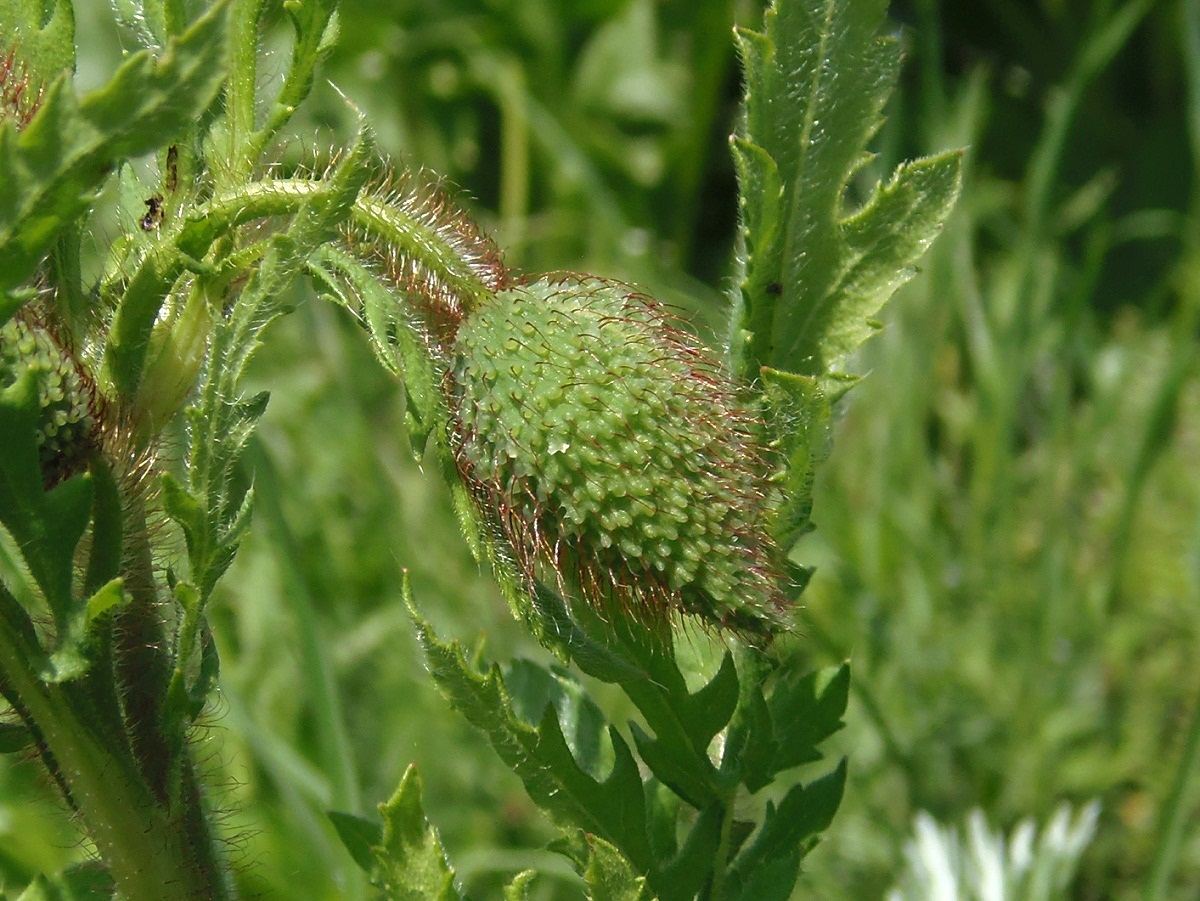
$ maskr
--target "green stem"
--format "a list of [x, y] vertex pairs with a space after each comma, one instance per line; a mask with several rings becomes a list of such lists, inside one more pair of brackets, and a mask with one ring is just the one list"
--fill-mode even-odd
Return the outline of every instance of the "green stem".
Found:
[[734, 805], [730, 801], [724, 804], [719, 842], [717, 847], [712, 866], [712, 877], [709, 891], [707, 897], [707, 901], [722, 901], [724, 892], [732, 843], [732, 829], [734, 821]]
[[[323, 9], [317, 8], [315, 18], [307, 18], [303, 25], [298, 25], [291, 59], [283, 84], [268, 113], [263, 127], [248, 138], [244, 157], [256, 165], [269, 144], [292, 117], [298, 107], [310, 93], [314, 80], [315, 70], [323, 55], [322, 42], [335, 6], [330, 4]], [[310, 16], [310, 10], [303, 10], [298, 16]]]
[[226, 899], [230, 895], [215, 859], [207, 824], [190, 836], [168, 809], [158, 804], [129, 761], [118, 749], [106, 747], [88, 727], [80, 705], [80, 694], [70, 685], [47, 685], [38, 678], [31, 663], [37, 659], [37, 652], [6, 620], [0, 623], [0, 670], [7, 690], [19, 697], [21, 710], [34, 722], [44, 744], [44, 758], [52, 762], [55, 777], [69, 788], [69, 797], [85, 822], [88, 832], [113, 877], [120, 896], [130, 901], [186, 901], [190, 899]]
[[230, 16], [230, 66], [225, 95], [226, 117], [228, 143], [226, 165], [217, 172], [225, 188], [245, 181], [259, 160], [247, 152], [253, 141], [255, 118], [255, 100], [258, 64], [259, 24], [264, 0], [236, 0]]
[[[207, 254], [215, 241], [241, 225], [274, 216], [295, 215], [314, 197], [330, 188], [326, 181], [315, 179], [283, 179], [255, 182], [222, 194], [192, 213], [171, 239], [149, 254], [129, 282], [114, 319], [106, 352], [106, 364], [119, 395], [132, 401], [143, 374], [150, 336], [164, 302], [177, 280]], [[469, 307], [487, 298], [492, 290], [462, 242], [460, 231], [451, 224], [433, 223], [423, 209], [407, 209], [401, 200], [364, 192], [353, 203], [349, 218], [359, 241], [381, 250], [372, 252], [426, 272]], [[259, 259], [260, 249], [247, 250], [247, 261]], [[229, 278], [233, 275], [223, 265], [218, 277]]]
[[163, 707], [169, 675], [159, 593], [153, 579], [153, 566], [144, 515], [138, 515], [140, 528], [130, 529], [131, 544], [124, 582], [130, 601], [116, 615], [112, 630], [114, 671], [123, 703], [125, 724], [133, 754], [143, 778], [156, 798], [166, 804], [175, 762], [171, 739], [163, 734]]

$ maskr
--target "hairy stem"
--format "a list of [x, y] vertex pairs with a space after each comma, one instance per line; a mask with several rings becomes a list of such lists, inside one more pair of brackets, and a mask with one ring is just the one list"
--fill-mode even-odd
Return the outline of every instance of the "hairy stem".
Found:
[[153, 576], [150, 545], [145, 530], [144, 515], [139, 515], [142, 527], [132, 530], [124, 585], [131, 601], [117, 614], [113, 627], [114, 665], [117, 681], [123, 700], [125, 723], [133, 753], [143, 777], [158, 801], [166, 803], [173, 764], [170, 741], [162, 730], [162, 707], [166, 692], [168, 669], [162, 607]]
[[[130, 280], [113, 321], [106, 362], [119, 395], [132, 400], [143, 374], [150, 335], [164, 302], [178, 279], [190, 270], [208, 278], [233, 278], [225, 265], [219, 271], [201, 262], [219, 238], [228, 236], [241, 225], [271, 217], [294, 215], [316, 196], [330, 189], [328, 179], [283, 179], [254, 182], [221, 194], [192, 213], [172, 237], [147, 256]], [[364, 243], [388, 248], [388, 255], [408, 262], [427, 272], [469, 306], [488, 296], [492, 291], [456, 244], [454, 237], [385, 196], [377, 196], [366, 190], [357, 197], [350, 211], [350, 225]], [[246, 260], [258, 260], [259, 249], [247, 250]]]
[[[207, 822], [188, 824], [156, 799], [125, 754], [104, 744], [87, 724], [86, 699], [72, 684], [45, 684], [30, 665], [38, 658], [26, 639], [6, 620], [0, 623], [0, 672], [8, 694], [15, 695], [25, 716], [37, 725], [43, 758], [53, 764], [53, 773], [84, 820], [102, 859], [106, 862], [121, 897], [134, 901], [171, 901], [187, 899], [224, 899], [230, 897], [225, 878], [216, 861]], [[185, 818], [190, 804], [183, 804]]]

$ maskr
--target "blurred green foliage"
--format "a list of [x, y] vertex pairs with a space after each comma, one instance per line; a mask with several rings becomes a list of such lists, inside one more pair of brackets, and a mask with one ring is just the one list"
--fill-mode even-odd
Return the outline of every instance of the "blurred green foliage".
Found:
[[[873, 373], [848, 399], [800, 557], [819, 564], [800, 623], [813, 664], [852, 659], [856, 672], [847, 727], [835, 744], [852, 759], [847, 797], [824, 846], [808, 859], [804, 898], [878, 898], [895, 879], [916, 810], [951, 821], [977, 805], [1000, 827], [1098, 796], [1104, 807], [1075, 897], [1140, 898], [1164, 838], [1161, 826], [1199, 689], [1194, 656], [1200, 637], [1200, 413], [1195, 350], [1200, 284], [1200, 7], [1196, 0], [991, 0], [973, 5], [907, 0], [891, 10], [908, 51], [904, 78], [867, 173], [872, 181], [911, 155], [969, 146], [967, 184], [955, 215], [916, 279], [892, 301], [884, 336], [870, 344], [857, 368]], [[534, 898], [580, 897], [565, 864], [539, 849], [551, 834], [517, 781], [428, 681], [399, 592], [402, 568], [439, 631], [467, 640], [486, 632], [492, 656], [545, 656], [519, 628], [460, 540], [442, 486], [411, 463], [397, 388], [378, 370], [358, 326], [331, 308], [309, 304], [281, 323], [254, 365], [274, 395], [250, 457], [260, 489], [253, 531], [211, 610], [222, 656], [222, 696], [202, 745], [221, 792], [232, 855], [244, 866], [247, 895], [355, 899], [365, 888], [322, 811], [370, 812], [415, 760], [425, 783], [425, 807], [473, 897], [494, 898], [510, 875], [531, 865], [553, 874], [534, 883]], [[758, 4], [704, 0], [420, 0], [375, 4], [345, 2], [338, 48], [317, 94], [279, 154], [283, 165], [312, 165], [325, 147], [347, 142], [358, 104], [398, 163], [443, 173], [521, 268], [589, 270], [631, 279], [721, 332], [737, 191], [726, 144], [739, 91], [730, 27], [757, 24]], [[62, 827], [32, 766], [6, 764], [0, 775], [0, 876], [10, 885], [86, 851]], [[1200, 801], [1194, 790], [1180, 796], [1185, 830], [1166, 898], [1194, 899], [1200, 885]], [[121, 36], [80, 47], [81, 74], [111, 61]]]

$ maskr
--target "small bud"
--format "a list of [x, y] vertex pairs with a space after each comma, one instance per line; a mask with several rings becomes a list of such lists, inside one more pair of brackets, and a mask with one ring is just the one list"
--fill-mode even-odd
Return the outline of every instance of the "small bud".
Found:
[[767, 468], [752, 417], [737, 406], [734, 388], [720, 370], [657, 304], [613, 283], [572, 277], [504, 290], [465, 317], [452, 343], [449, 383], [454, 448], [461, 473], [514, 548], [521, 568], [531, 578], [554, 577], [563, 593], [580, 596], [603, 612], [615, 608], [657, 625], [680, 613], [695, 614], [714, 624], [763, 635], [784, 627], [783, 559], [767, 532], [768, 496]]
[[195, 386], [197, 376], [203, 364], [212, 325], [212, 316], [209, 310], [210, 299], [198, 290], [191, 293], [177, 312], [156, 324], [147, 348], [146, 359], [130, 417], [149, 436], [157, 435], [178, 412]]

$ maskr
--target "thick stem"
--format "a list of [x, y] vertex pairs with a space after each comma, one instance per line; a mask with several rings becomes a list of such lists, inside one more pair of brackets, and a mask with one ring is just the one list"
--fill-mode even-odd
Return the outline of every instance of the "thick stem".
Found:
[[174, 814], [157, 802], [125, 756], [108, 747], [88, 727], [80, 706], [84, 695], [69, 685], [47, 685], [36, 676], [29, 664], [32, 658], [21, 638], [6, 623], [0, 624], [0, 669], [8, 691], [18, 696], [23, 713], [35, 723], [45, 747], [44, 759], [53, 760], [55, 778], [69, 789], [69, 794], [116, 883], [117, 891], [128, 901], [192, 901], [196, 899], [224, 899], [231, 896], [211, 850], [212, 842], [207, 826], [197, 829], [198, 793], [186, 799], [197, 808]]
[[125, 579], [125, 588], [130, 600], [117, 615], [112, 630], [114, 671], [123, 702], [125, 727], [133, 754], [143, 778], [159, 802], [165, 804], [169, 802], [169, 789], [176, 763], [172, 750], [176, 743], [163, 733], [163, 708], [170, 674], [160, 599], [153, 580], [151, 555], [144, 524], [144, 516], [138, 515], [143, 528], [131, 530]]

